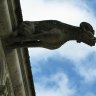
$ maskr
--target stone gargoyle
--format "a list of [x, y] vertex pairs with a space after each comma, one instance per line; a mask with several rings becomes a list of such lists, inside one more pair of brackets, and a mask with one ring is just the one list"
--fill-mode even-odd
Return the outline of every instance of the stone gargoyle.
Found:
[[85, 43], [90, 46], [94, 46], [95, 44], [96, 38], [94, 36], [94, 32], [93, 28], [89, 23], [85, 22], [81, 22], [79, 28], [78, 26], [74, 26], [67, 24], [61, 22], [56, 20], [46, 20], [42, 21], [23, 21], [21, 25], [7, 38], [6, 43], [7, 41], [7, 46], [13, 49], [15, 48], [26, 47], [41, 47], [49, 49], [56, 49], [63, 45], [65, 43], [70, 40], [75, 40], [79, 43], [81, 42]]

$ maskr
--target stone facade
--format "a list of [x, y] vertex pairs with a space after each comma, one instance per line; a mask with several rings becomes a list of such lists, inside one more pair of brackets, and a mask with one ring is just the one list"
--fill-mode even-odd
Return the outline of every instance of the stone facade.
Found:
[[20, 1], [18, 0], [0, 0], [0, 96], [35, 96], [35, 93], [33, 81], [31, 69], [29, 58], [28, 49], [26, 48], [20, 48], [12, 50], [10, 50], [7, 48], [6, 47], [6, 42], [4, 42], [4, 38], [5, 38], [10, 35], [17, 26], [23, 21], [22, 18], [21, 10], [20, 5]]

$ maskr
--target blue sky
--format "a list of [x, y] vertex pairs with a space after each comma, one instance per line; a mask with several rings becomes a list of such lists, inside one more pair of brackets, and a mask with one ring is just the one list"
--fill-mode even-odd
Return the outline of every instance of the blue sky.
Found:
[[[76, 43], [76, 41], [69, 41], [60, 48], [55, 50], [50, 50], [43, 48], [30, 48], [29, 50], [30, 58], [32, 66], [32, 70], [34, 78], [35, 87], [36, 91], [36, 96], [96, 96], [96, 47], [91, 47], [83, 43]], [[89, 22], [94, 28], [96, 31], [96, 11], [95, 13], [96, 5], [96, 0], [21, 0], [23, 16], [24, 20], [28, 20], [33, 21], [49, 19], [55, 19], [63, 22], [66, 23], [74, 25], [79, 26], [80, 22], [85, 21]]]

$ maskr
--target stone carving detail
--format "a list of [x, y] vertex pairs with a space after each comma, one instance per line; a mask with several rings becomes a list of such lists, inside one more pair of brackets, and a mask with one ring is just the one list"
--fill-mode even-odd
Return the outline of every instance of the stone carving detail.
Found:
[[5, 87], [5, 66], [3, 65], [5, 65], [3, 61], [4, 60], [0, 60], [0, 96], [2, 96], [3, 93], [4, 95]]
[[4, 85], [0, 85], [0, 96], [3, 96], [5, 92], [5, 86]]
[[0, 96], [13, 96], [11, 90], [12, 85], [11, 87], [10, 82], [10, 81], [8, 77], [6, 77], [5, 85], [0, 85]]
[[11, 34], [6, 40], [8, 47], [12, 48], [27, 47], [43, 47], [49, 49], [54, 49], [58, 48], [68, 41], [71, 40], [75, 40], [79, 43], [82, 42], [87, 44], [91, 46], [94, 46], [95, 44], [96, 38], [94, 36], [94, 32], [93, 28], [89, 23], [85, 22], [81, 22], [79, 27], [77, 26], [69, 25], [56, 20], [45, 20], [43, 21], [26, 21], [22, 22], [22, 23], [16, 30], [16, 31]]

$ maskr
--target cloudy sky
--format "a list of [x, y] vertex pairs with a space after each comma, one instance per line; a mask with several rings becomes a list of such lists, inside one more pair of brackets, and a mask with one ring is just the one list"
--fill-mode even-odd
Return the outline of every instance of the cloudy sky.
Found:
[[[96, 96], [96, 47], [91, 47], [83, 43], [76, 43], [76, 41], [69, 41], [60, 48], [55, 50], [50, 50], [42, 48], [30, 48], [29, 50], [30, 58], [32, 66], [32, 70], [34, 78], [36, 94], [36, 96]], [[79, 26], [80, 22], [85, 21], [89, 22], [94, 28], [96, 31], [96, 0], [21, 0], [23, 17], [24, 20], [28, 20], [32, 21], [53, 19], [61, 21], [65, 23], [74, 25]]]

